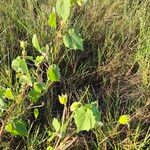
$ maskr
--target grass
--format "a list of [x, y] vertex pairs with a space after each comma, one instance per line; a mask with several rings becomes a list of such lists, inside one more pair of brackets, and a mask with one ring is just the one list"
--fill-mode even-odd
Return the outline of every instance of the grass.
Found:
[[[60, 118], [62, 115], [62, 107], [57, 100], [60, 93], [68, 93], [69, 97], [69, 105], [74, 101], [82, 99], [85, 104], [93, 101], [97, 101], [101, 115], [103, 126], [90, 131], [77, 134], [72, 136], [68, 141], [69, 143], [74, 142], [66, 149], [78, 149], [119, 150], [140, 150], [149, 149], [150, 138], [149, 121], [150, 117], [149, 115], [150, 95], [149, 91], [150, 85], [150, 66], [149, 62], [150, 56], [150, 4], [149, 0], [142, 1], [138, 0], [94, 0], [87, 5], [82, 7], [75, 7], [70, 17], [69, 22], [66, 28], [73, 27], [80, 32], [84, 40], [84, 52], [72, 51], [66, 51], [59, 37], [55, 38], [57, 54], [54, 58], [54, 62], [58, 62], [63, 76], [61, 83], [57, 83], [52, 86], [41, 99], [38, 105], [40, 105], [40, 117], [36, 120], [34, 119], [32, 109], [26, 109], [27, 105], [21, 104], [12, 115], [18, 114], [25, 110], [23, 116], [29, 125], [30, 133], [27, 138], [16, 137], [12, 136], [8, 133], [4, 134], [0, 142], [0, 149], [30, 149], [46, 149], [49, 143], [46, 140], [50, 137], [47, 133], [51, 127], [52, 117]], [[0, 5], [0, 84], [3, 85], [13, 87], [12, 82], [14, 74], [10, 66], [11, 62], [17, 55], [21, 53], [19, 46], [19, 40], [26, 40], [29, 42], [28, 47], [28, 54], [37, 55], [30, 43], [34, 33], [37, 33], [41, 44], [51, 44], [56, 34], [49, 28], [47, 22], [50, 11], [51, 12], [54, 1], [43, 0], [38, 2], [34, 0], [21, 1], [19, 0], [10, 0], [10, 3], [1, 0]], [[130, 126], [118, 126], [118, 120], [119, 116], [124, 114], [131, 115]], [[74, 125], [70, 124], [65, 139], [69, 136], [74, 128]], [[56, 140], [51, 144], [55, 146]]]

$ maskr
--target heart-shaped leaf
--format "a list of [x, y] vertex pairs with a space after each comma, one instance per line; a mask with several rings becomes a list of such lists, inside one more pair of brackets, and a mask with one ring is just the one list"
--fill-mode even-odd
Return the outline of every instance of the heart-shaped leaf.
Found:
[[89, 131], [89, 130], [94, 128], [96, 125], [97, 124], [99, 123], [100, 119], [100, 114], [97, 108], [97, 107], [92, 104], [88, 104], [84, 106], [82, 106], [80, 107], [75, 110], [74, 118], [76, 126], [77, 126], [77, 130], [78, 132], [81, 131]]
[[69, 29], [68, 35], [67, 33], [63, 38], [63, 41], [66, 47], [70, 48], [71, 49], [76, 49], [83, 50], [83, 40], [80, 35], [79, 33], [75, 32], [75, 30], [73, 29]]
[[94, 128], [96, 123], [95, 116], [93, 114], [92, 109], [91, 111], [88, 107], [88, 109], [84, 109], [84, 107], [82, 107], [78, 108], [75, 112], [74, 119], [75, 119], [75, 123], [77, 126], [78, 133], [80, 131], [84, 131], [84, 130], [88, 131], [93, 128]]
[[56, 8], [58, 15], [62, 18], [64, 22], [66, 22], [70, 14], [70, 9], [71, 5], [70, 0], [57, 0], [56, 4]]

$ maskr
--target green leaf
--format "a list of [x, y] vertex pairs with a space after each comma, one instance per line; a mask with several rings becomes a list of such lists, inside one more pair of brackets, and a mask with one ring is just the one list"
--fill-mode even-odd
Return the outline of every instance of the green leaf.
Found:
[[77, 129], [78, 133], [80, 131], [85, 131], [83, 130], [89, 131], [89, 130], [94, 128], [97, 122], [97, 121], [92, 110], [90, 108], [86, 108], [82, 106], [83, 107], [78, 108], [75, 112], [74, 116], [76, 127], [77, 125]]
[[37, 56], [35, 62], [36, 67], [37, 66], [43, 62], [44, 58], [44, 56]]
[[12, 99], [13, 101], [14, 97], [12, 91], [10, 88], [7, 88], [5, 92], [5, 98]]
[[30, 75], [21, 75], [19, 81], [20, 84], [26, 84], [30, 86], [32, 86], [32, 83]]
[[61, 126], [59, 121], [55, 118], [54, 118], [52, 122], [52, 124], [56, 132], [59, 132]]
[[22, 84], [27, 84], [31, 86], [32, 86], [31, 78], [30, 75], [27, 64], [25, 60], [26, 59], [20, 59], [22, 58], [18, 57], [12, 61], [12, 68], [19, 74], [17, 74], [20, 79], [19, 82]]
[[27, 75], [29, 75], [29, 72], [25, 59], [20, 59], [19, 64], [19, 71]]
[[74, 111], [78, 108], [80, 108], [78, 107], [82, 104], [79, 102], [73, 102], [70, 107], [70, 111]]
[[54, 64], [50, 66], [49, 67], [47, 71], [47, 74], [48, 80], [53, 82], [54, 81], [60, 81], [60, 70], [58, 66]]
[[49, 18], [48, 23], [50, 27], [55, 28], [56, 28], [56, 15], [54, 10], [50, 15]]
[[33, 56], [24, 56], [25, 59], [32, 61], [34, 61]]
[[0, 110], [6, 110], [7, 109], [7, 105], [8, 104], [4, 103], [3, 99], [0, 98]]
[[62, 18], [64, 22], [66, 22], [70, 14], [70, 9], [71, 5], [70, 0], [57, 0], [56, 4], [56, 8], [58, 15]]
[[36, 82], [34, 84], [33, 90], [32, 88], [29, 92], [29, 97], [32, 102], [37, 102], [41, 96], [42, 91], [46, 89], [44, 88], [46, 88], [44, 83], [40, 83]]
[[19, 72], [19, 66], [20, 68], [19, 63], [21, 58], [20, 57], [19, 55], [17, 58], [12, 61], [12, 65], [11, 65], [13, 69], [17, 72]]
[[75, 32], [75, 30], [73, 29], [69, 29], [69, 34], [67, 34], [63, 37], [63, 41], [66, 47], [71, 48], [69, 49], [74, 49], [77, 50], [75, 49], [83, 50], [83, 40], [80, 35], [79, 33]]
[[39, 52], [44, 56], [46, 55], [46, 51], [47, 51], [46, 47], [42, 47]]
[[35, 49], [36, 47], [36, 51], [37, 49], [40, 53], [41, 50], [38, 39], [36, 34], [34, 34], [32, 39], [32, 43], [34, 47]]
[[34, 90], [37, 92], [41, 93], [45, 88], [45, 84], [43, 83], [35, 82], [34, 85]]
[[4, 88], [0, 86], [0, 98], [1, 100], [4, 96], [6, 91], [6, 89], [4, 89]]
[[8, 132], [12, 132], [13, 130], [13, 124], [11, 122], [7, 124], [5, 128], [6, 131]]
[[71, 5], [72, 7], [75, 3], [76, 5], [77, 0], [70, 0]]
[[34, 90], [36, 89], [33, 89], [29, 91], [29, 97], [32, 102], [37, 102], [41, 96], [41, 93], [36, 91]]
[[14, 135], [27, 136], [28, 132], [27, 130], [26, 123], [23, 121], [18, 119], [14, 119], [13, 121], [7, 124], [5, 128], [7, 132], [9, 132], [13, 134]]
[[18, 57], [12, 61], [12, 68], [17, 72], [22, 72], [24, 74], [29, 75], [29, 72], [25, 59], [20, 59], [22, 58]]
[[7, 104], [3, 101], [4, 100], [0, 98], [0, 118], [2, 116], [4, 111], [7, 110], [8, 106], [7, 108]]
[[13, 124], [14, 122], [14, 127], [16, 131], [18, 134], [18, 135], [23, 136], [27, 136], [28, 132], [27, 130], [26, 123], [24, 121], [16, 119], [14, 119]]
[[39, 114], [39, 111], [36, 107], [34, 110], [34, 117], [37, 118], [38, 118]]
[[87, 104], [83, 107], [91, 109], [93, 113], [93, 115], [94, 115], [97, 122], [100, 122], [101, 118], [101, 114], [96, 105], [97, 104], [92, 103], [91, 104]]

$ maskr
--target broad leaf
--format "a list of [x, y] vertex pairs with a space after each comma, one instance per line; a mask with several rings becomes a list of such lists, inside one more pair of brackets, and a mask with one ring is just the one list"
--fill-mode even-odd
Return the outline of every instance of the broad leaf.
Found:
[[34, 34], [32, 39], [32, 43], [34, 47], [35, 48], [37, 49], [35, 50], [41, 51], [41, 50], [38, 39], [36, 34]]
[[21, 75], [19, 81], [20, 84], [26, 84], [30, 86], [32, 86], [32, 83], [30, 75]]
[[37, 66], [43, 62], [44, 58], [44, 56], [37, 56], [35, 62], [36, 67]]
[[31, 86], [32, 86], [31, 78], [30, 75], [27, 64], [25, 60], [26, 59], [20, 59], [22, 58], [18, 57], [12, 61], [12, 68], [19, 74], [17, 74], [20, 79], [19, 80], [20, 83], [23, 84], [27, 84]]
[[33, 89], [29, 91], [29, 97], [32, 102], [37, 102], [39, 99], [41, 95], [41, 93], [36, 91], [34, 90], [36, 89]]
[[56, 132], [59, 132], [61, 126], [59, 121], [55, 118], [54, 118], [52, 122], [52, 124]]
[[4, 88], [0, 86], [0, 99], [2, 99], [4, 97], [6, 89], [4, 89]]
[[89, 131], [89, 130], [94, 128], [95, 127], [97, 122], [96, 117], [94, 114], [95, 113], [91, 110], [93, 109], [88, 108], [81, 106], [83, 107], [81, 107], [76, 110], [74, 115], [75, 123], [77, 127], [77, 131], [79, 132], [80, 131], [85, 131], [83, 130]]
[[93, 113], [93, 115], [94, 115], [97, 122], [100, 122], [101, 118], [101, 114], [96, 105], [97, 104], [92, 103], [91, 104], [87, 104], [83, 107], [91, 109]]
[[56, 15], [54, 11], [50, 14], [49, 18], [48, 23], [50, 27], [55, 28], [56, 28]]
[[45, 88], [45, 84], [43, 83], [35, 82], [34, 85], [34, 90], [37, 92], [41, 93]]
[[71, 112], [72, 111], [74, 111], [78, 108], [80, 108], [78, 107], [82, 104], [79, 102], [73, 102], [70, 107]]
[[66, 22], [70, 14], [70, 9], [71, 5], [70, 0], [57, 0], [56, 4], [56, 8], [58, 15], [62, 18], [64, 22]]
[[0, 110], [6, 110], [7, 108], [7, 104], [3, 101], [4, 100], [0, 98]]
[[5, 128], [7, 132], [9, 132], [13, 134], [14, 135], [27, 136], [28, 133], [27, 128], [25, 122], [23, 122], [23, 121], [18, 119], [14, 119], [13, 121], [7, 124]]
[[47, 76], [48, 80], [53, 82], [54, 81], [60, 81], [60, 70], [58, 66], [54, 64], [50, 66], [49, 67], [47, 71]]
[[29, 92], [29, 97], [32, 102], [37, 102], [41, 96], [42, 91], [45, 89], [45, 85], [46, 84], [42, 83], [35, 82], [34, 85], [33, 90], [32, 88]]
[[25, 59], [20, 59], [22, 58], [18, 57], [16, 59], [12, 61], [12, 68], [17, 72], [22, 72], [24, 74], [29, 75], [29, 72]]
[[83, 40], [80, 35], [79, 33], [75, 32], [75, 30], [74, 29], [70, 29], [68, 34], [67, 34], [63, 37], [63, 41], [66, 47], [70, 48], [71, 49], [76, 49], [83, 50]]
[[8, 123], [5, 127], [5, 129], [7, 132], [11, 132], [11, 134], [14, 128], [12, 122]]
[[14, 121], [14, 125], [16, 132], [17, 130], [18, 135], [22, 136], [26, 136], [28, 132], [27, 129], [25, 122], [24, 122], [21, 120], [15, 119]]
[[12, 61], [12, 65], [11, 65], [13, 69], [17, 72], [19, 72], [19, 63], [21, 58], [20, 57], [19, 55], [17, 58]]
[[27, 75], [29, 75], [29, 72], [25, 59], [20, 59], [19, 64], [19, 71]]

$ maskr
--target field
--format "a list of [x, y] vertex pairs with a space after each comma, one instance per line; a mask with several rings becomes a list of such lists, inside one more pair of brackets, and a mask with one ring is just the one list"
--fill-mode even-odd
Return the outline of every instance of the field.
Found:
[[150, 47], [150, 0], [25, 0], [0, 0], [0, 150], [150, 150]]

